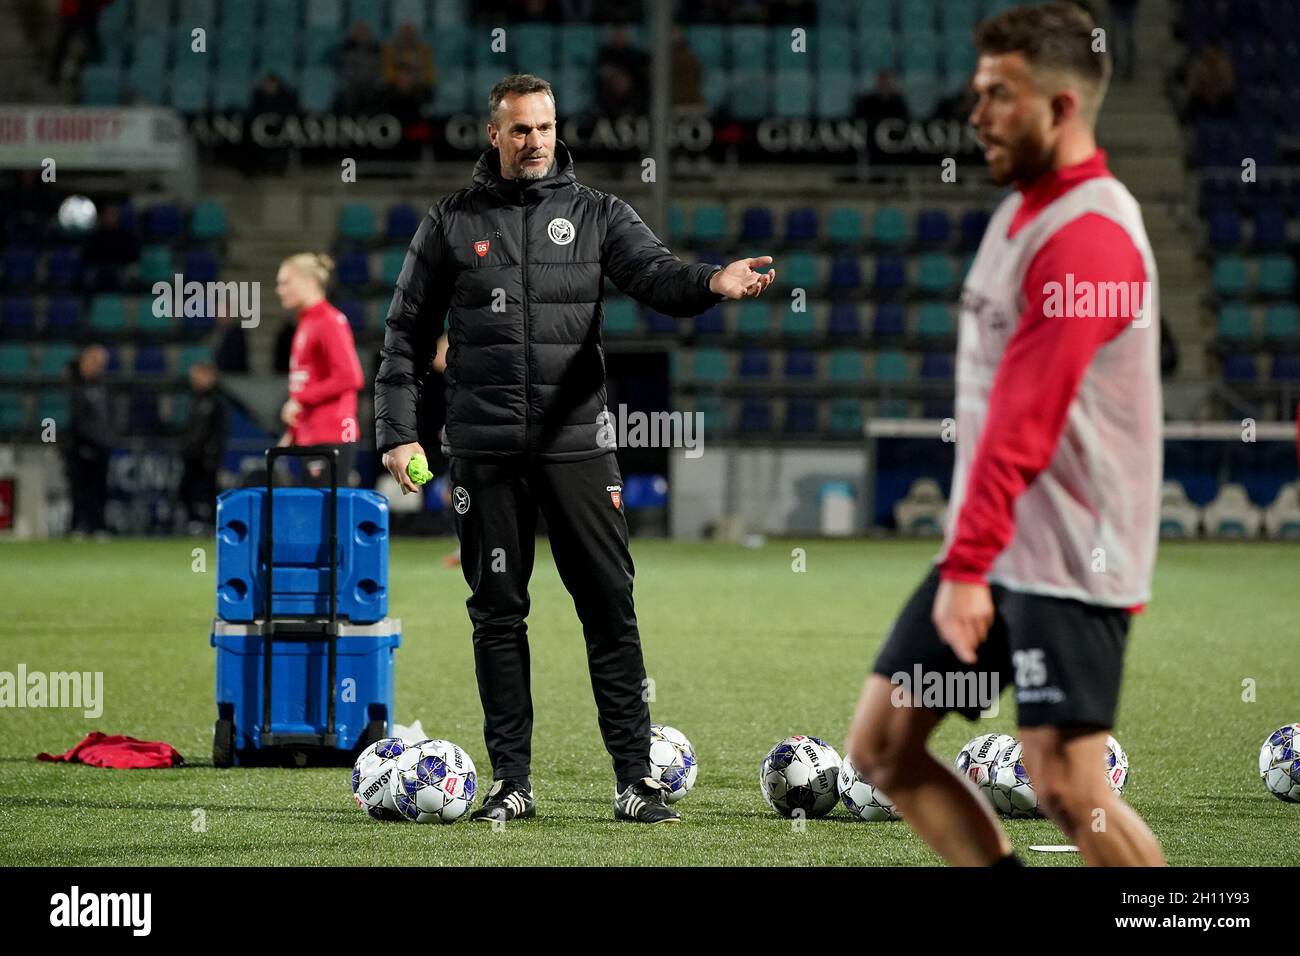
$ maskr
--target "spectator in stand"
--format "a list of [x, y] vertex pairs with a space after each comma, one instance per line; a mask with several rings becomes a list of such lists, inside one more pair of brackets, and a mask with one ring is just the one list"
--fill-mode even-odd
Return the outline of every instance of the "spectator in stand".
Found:
[[607, 116], [632, 115], [644, 115], [648, 110], [648, 90], [649, 66], [647, 53], [631, 45], [627, 28], [617, 25], [610, 31], [608, 43], [600, 50], [597, 63], [598, 94], [597, 99], [601, 112]]
[[549, 22], [554, 21], [556, 17], [551, 0], [521, 0], [514, 4], [515, 12], [509, 19], [516, 21], [529, 22]]
[[59, 19], [59, 31], [49, 69], [48, 78], [51, 85], [58, 85], [62, 80], [67, 56], [73, 39], [80, 35], [83, 39], [87, 49], [87, 60], [98, 63], [102, 57], [102, 48], [99, 37], [98, 20], [102, 7], [112, 0], [60, 0], [58, 13]]
[[55, 185], [42, 183], [38, 169], [28, 167], [16, 171], [11, 182], [6, 184], [2, 212], [5, 219], [5, 237], [11, 241], [24, 242], [38, 242], [56, 216], [59, 198]]
[[687, 41], [684, 33], [679, 26], [674, 26], [672, 39], [671, 62], [672, 105], [681, 109], [695, 109], [703, 106], [702, 87], [702, 65]]
[[108, 391], [103, 381], [103, 375], [108, 363], [108, 351], [101, 345], [93, 344], [84, 348], [69, 368], [71, 395], [70, 407], [71, 415], [68, 441], [59, 443], [66, 449], [65, 465], [73, 501], [72, 532], [77, 537], [106, 535], [105, 510], [108, 494], [108, 472], [110, 455], [116, 441], [116, 430], [112, 418]]
[[382, 66], [381, 48], [365, 22], [359, 21], [351, 25], [340, 55], [340, 105], [345, 113], [364, 114], [375, 108], [380, 89], [380, 78]]
[[400, 64], [393, 83], [385, 85], [382, 103], [382, 111], [397, 118], [402, 128], [402, 143], [391, 153], [394, 159], [417, 159], [422, 145], [432, 140], [432, 129], [425, 114], [429, 96], [421, 90], [414, 68], [407, 64]]
[[859, 97], [857, 101], [855, 113], [872, 127], [885, 120], [910, 120], [910, 110], [890, 71], [881, 69], [877, 74], [876, 84], [872, 91]]
[[1231, 60], [1223, 49], [1217, 46], [1207, 46], [1197, 56], [1189, 69], [1188, 80], [1189, 97], [1187, 111], [1190, 119], [1230, 118], [1236, 115], [1235, 82]]
[[227, 408], [217, 385], [217, 370], [211, 363], [197, 363], [189, 369], [190, 408], [180, 451], [184, 467], [177, 495], [185, 508], [188, 534], [197, 535], [210, 531], [214, 526], [217, 475], [227, 436]]
[[124, 286], [123, 272], [138, 262], [140, 255], [140, 245], [134, 234], [122, 226], [121, 207], [117, 204], [105, 205], [99, 217], [96, 229], [85, 241], [82, 256], [86, 274], [92, 291], [120, 291]]
[[409, 77], [422, 102], [430, 98], [436, 78], [436, 71], [430, 46], [423, 42], [414, 24], [408, 22], [400, 25], [394, 39], [383, 46], [382, 65], [384, 82], [391, 89], [407, 81], [404, 77]]
[[[263, 76], [255, 88], [249, 113], [251, 118], [266, 114], [283, 116], [301, 113], [300, 103], [295, 91], [284, 83], [277, 73], [269, 72]], [[282, 146], [264, 147], [253, 142], [251, 138], [245, 138], [244, 169], [246, 175], [261, 171], [272, 171], [283, 173], [287, 167], [288, 159], [287, 148]]]
[[240, 318], [230, 316], [223, 303], [218, 306], [211, 350], [216, 370], [223, 373], [238, 374], [247, 374], [249, 370], [246, 335]]
[[[337, 447], [339, 484], [348, 484], [360, 438], [359, 421], [357, 415], [357, 392], [365, 385], [348, 318], [328, 302], [324, 293], [334, 266], [331, 256], [302, 252], [285, 259], [277, 273], [276, 292], [282, 307], [297, 314], [297, 327], [292, 344], [289, 378], [289, 397], [281, 410], [281, 420], [287, 428], [280, 445], [324, 445]], [[328, 479], [328, 473], [321, 462], [307, 463], [307, 482], [315, 484]]]

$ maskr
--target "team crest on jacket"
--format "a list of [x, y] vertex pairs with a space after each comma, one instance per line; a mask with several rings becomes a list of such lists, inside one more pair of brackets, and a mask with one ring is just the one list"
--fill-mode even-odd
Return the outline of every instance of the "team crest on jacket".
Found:
[[554, 218], [548, 225], [548, 235], [553, 242], [559, 245], [566, 245], [573, 241], [575, 233], [574, 225], [566, 218]]
[[621, 508], [621, 485], [609, 485], [606, 490], [609, 492], [613, 506], [617, 509]]
[[490, 246], [490, 240], [481, 240], [474, 243], [474, 250], [479, 257], [484, 257], [488, 253]]
[[469, 510], [470, 504], [470, 497], [468, 491], [461, 486], [455, 486], [452, 490], [452, 504], [457, 514], [463, 515]]

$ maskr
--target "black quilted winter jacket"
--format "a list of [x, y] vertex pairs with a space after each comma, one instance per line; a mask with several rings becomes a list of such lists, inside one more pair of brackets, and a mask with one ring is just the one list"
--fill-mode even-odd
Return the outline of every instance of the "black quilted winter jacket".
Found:
[[472, 186], [445, 197], [428, 211], [409, 247], [386, 320], [386, 335], [375, 385], [375, 440], [379, 451], [417, 440], [417, 400], [446, 315], [448, 338], [444, 453], [454, 457], [483, 458], [528, 454], [555, 461], [590, 458], [613, 450], [596, 440], [606, 400], [604, 355], [601, 341], [603, 276], [607, 276], [625, 293], [660, 312], [675, 316], [697, 315], [723, 299], [707, 289], [716, 265], [683, 263], [667, 249], [625, 201], [578, 183], [569, 149], [557, 141], [553, 171], [545, 180], [503, 180], [497, 150], [488, 150], [477, 160]]

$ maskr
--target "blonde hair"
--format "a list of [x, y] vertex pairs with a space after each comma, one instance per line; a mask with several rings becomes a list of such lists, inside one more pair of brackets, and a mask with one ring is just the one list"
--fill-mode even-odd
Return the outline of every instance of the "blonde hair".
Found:
[[334, 269], [335, 263], [332, 257], [324, 253], [303, 252], [289, 256], [283, 261], [282, 266], [290, 266], [302, 275], [314, 279], [323, 290], [327, 285]]

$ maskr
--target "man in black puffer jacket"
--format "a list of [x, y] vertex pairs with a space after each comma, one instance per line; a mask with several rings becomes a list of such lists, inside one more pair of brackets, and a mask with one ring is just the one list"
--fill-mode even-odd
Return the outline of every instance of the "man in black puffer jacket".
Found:
[[666, 804], [663, 786], [649, 776], [649, 710], [644, 696], [645, 674], [632, 597], [633, 570], [621, 500], [621, 479], [606, 423], [605, 362], [601, 344], [602, 284], [606, 275], [628, 295], [667, 315], [697, 315], [720, 301], [758, 296], [776, 275], [753, 270], [771, 263], [770, 257], [739, 260], [723, 268], [677, 260], [623, 200], [578, 183], [567, 147], [556, 139], [555, 103], [549, 83], [530, 74], [505, 77], [490, 91], [488, 133], [492, 148], [479, 157], [472, 186], [445, 197], [432, 207], [412, 239], [390, 308], [375, 390], [375, 435], [386, 466], [405, 491], [417, 490], [405, 471], [413, 455], [425, 453], [418, 442], [417, 399], [447, 317], [446, 423], [443, 441], [465, 576], [486, 742], [495, 782], [473, 819], [502, 821], [536, 814], [530, 779], [532, 714], [526, 623], [538, 510], [545, 516], [555, 562], [582, 622], [600, 728], [616, 774], [615, 817], [626, 821], [663, 822], [679, 818]]

